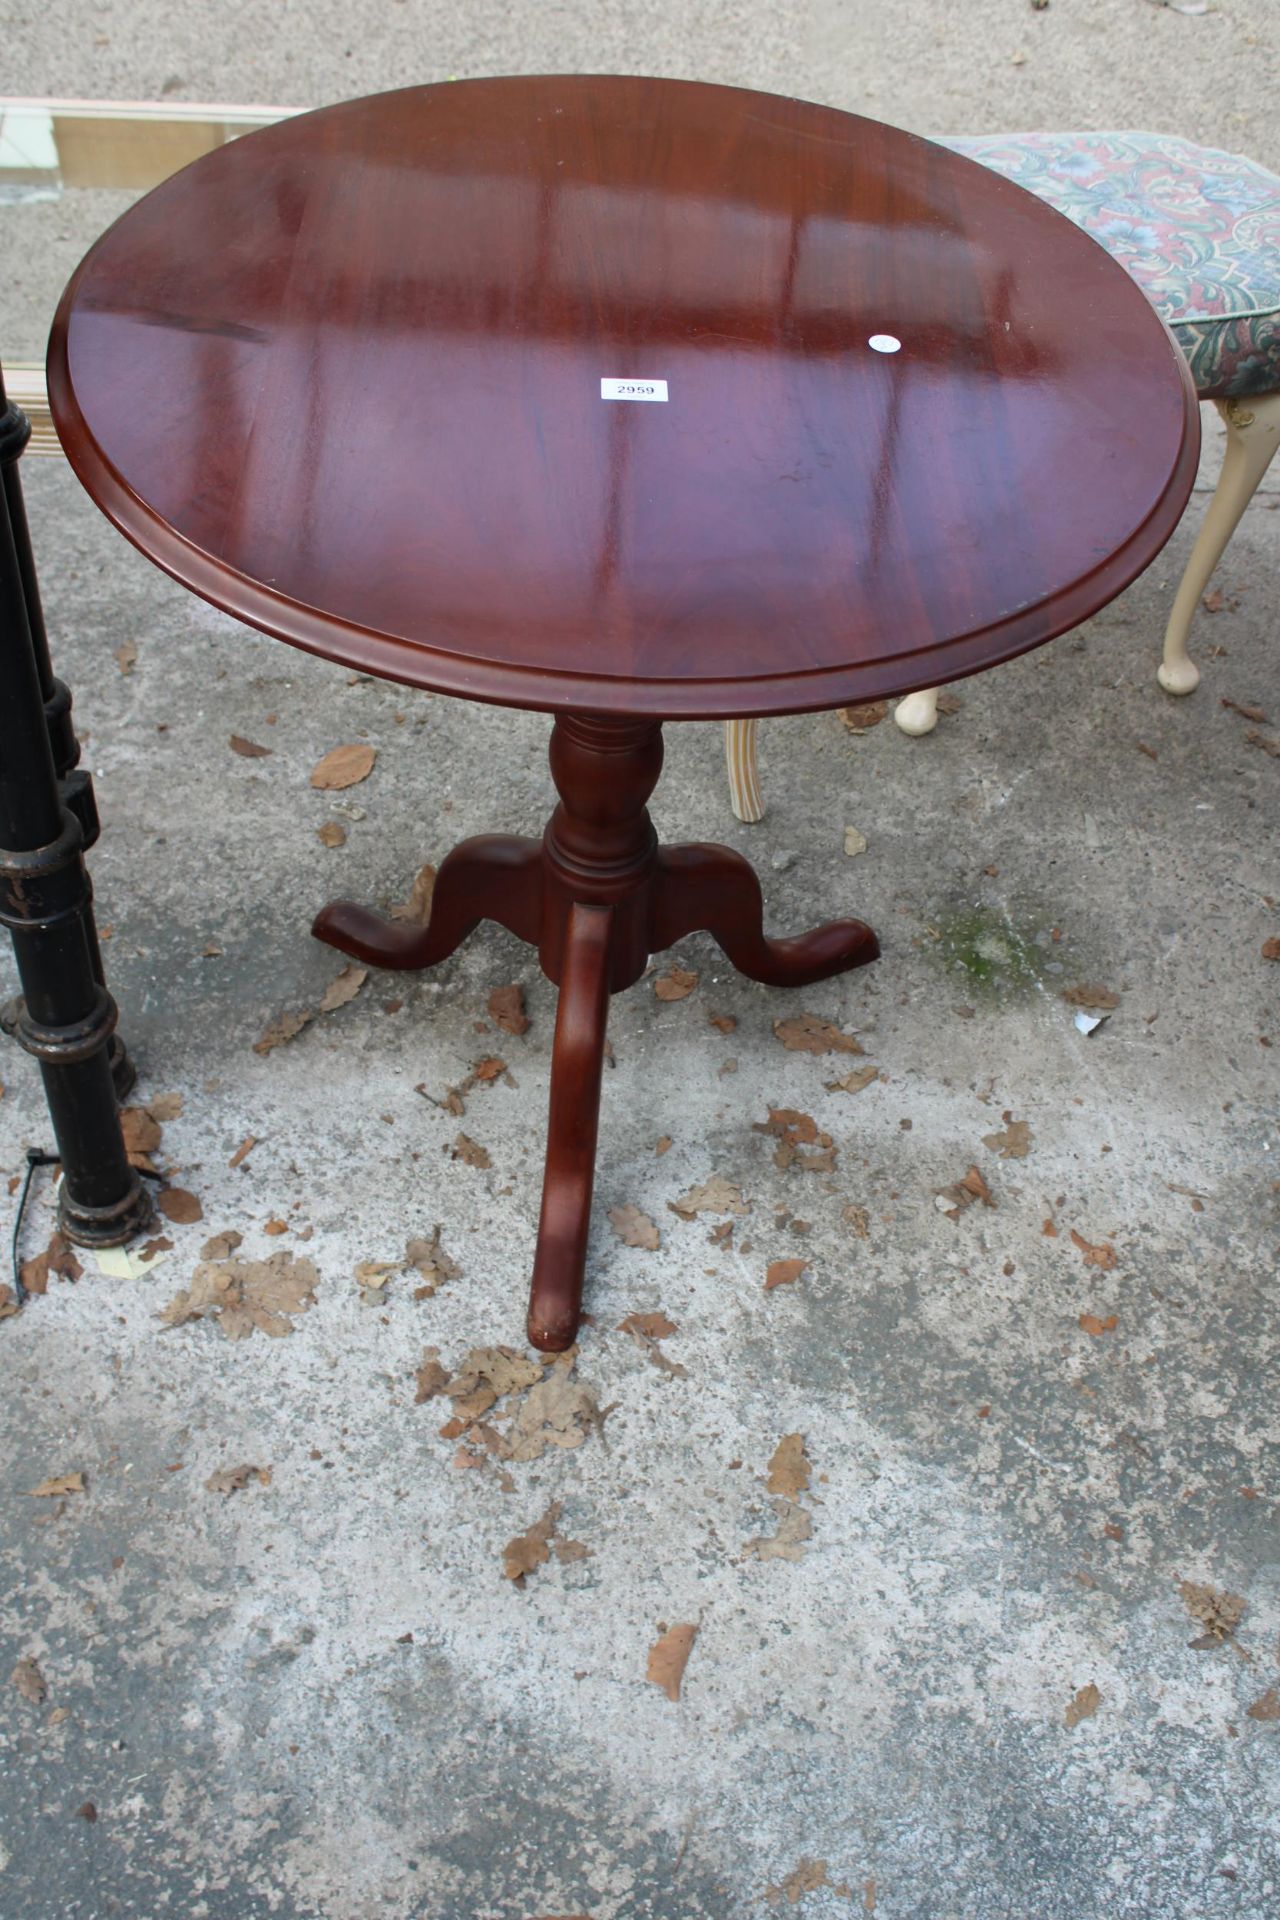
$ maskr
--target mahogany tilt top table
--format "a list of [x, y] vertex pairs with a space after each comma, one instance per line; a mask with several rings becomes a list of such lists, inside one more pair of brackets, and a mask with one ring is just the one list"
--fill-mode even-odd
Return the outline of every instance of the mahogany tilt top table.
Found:
[[549, 761], [560, 801], [541, 840], [489, 835], [461, 843], [441, 865], [428, 927], [414, 930], [347, 902], [322, 909], [315, 934], [371, 965], [421, 969], [443, 959], [487, 916], [533, 944], [559, 990], [545, 1183], [528, 1323], [535, 1346], [565, 1348], [578, 1327], [609, 995], [638, 980], [652, 952], [707, 929], [740, 971], [776, 986], [804, 985], [876, 958], [875, 934], [852, 920], [785, 941], [763, 936], [760, 885], [745, 859], [715, 845], [659, 847], [645, 804], [661, 772], [663, 720], [763, 717], [900, 694], [1002, 662], [1086, 619], [1148, 566], [1178, 521], [1195, 475], [1199, 421], [1186, 365], [1140, 290], [1100, 247], [1025, 191], [924, 139], [817, 105], [724, 87], [632, 78], [546, 77], [447, 83], [351, 101], [256, 132], [197, 161], [132, 208], [91, 250], [61, 300], [49, 351], [50, 404], [68, 457], [101, 509], [161, 568], [238, 619], [331, 660], [424, 689], [554, 713]]

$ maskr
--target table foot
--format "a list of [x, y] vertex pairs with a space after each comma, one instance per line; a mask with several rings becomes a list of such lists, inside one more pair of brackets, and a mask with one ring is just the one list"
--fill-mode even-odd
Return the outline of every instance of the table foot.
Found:
[[492, 919], [529, 943], [538, 943], [541, 917], [543, 861], [541, 841], [517, 836], [478, 836], [459, 844], [446, 858], [437, 874], [427, 925], [420, 926], [393, 919], [349, 901], [333, 901], [320, 910], [312, 926], [313, 936], [365, 964], [391, 970], [419, 970], [438, 963], [451, 955], [483, 919]]
[[613, 920], [612, 908], [574, 904], [570, 909], [563, 945], [559, 1000], [552, 1056], [548, 1133], [542, 1202], [527, 1321], [528, 1341], [539, 1350], [557, 1352], [569, 1348], [578, 1330], [593, 1187], [600, 1095], [610, 989], [610, 938]]
[[880, 955], [877, 937], [869, 926], [854, 919], [833, 921], [799, 937], [768, 939], [763, 933], [763, 899], [758, 877], [748, 861], [730, 848], [709, 844], [692, 844], [659, 850], [654, 948], [665, 948], [694, 931], [709, 931], [736, 969], [748, 977], [771, 986], [798, 988], [872, 962]]

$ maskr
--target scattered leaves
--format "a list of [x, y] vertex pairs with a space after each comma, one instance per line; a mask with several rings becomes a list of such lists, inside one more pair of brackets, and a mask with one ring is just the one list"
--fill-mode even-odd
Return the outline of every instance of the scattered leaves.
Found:
[[284, 1013], [272, 1020], [253, 1047], [253, 1052], [263, 1055], [295, 1037], [320, 1015], [332, 1012], [349, 1003], [360, 991], [368, 977], [368, 969], [348, 963], [330, 982], [316, 1008]]
[[1098, 1337], [1116, 1330], [1118, 1325], [1118, 1318], [1114, 1313], [1102, 1318], [1092, 1313], [1081, 1313], [1078, 1323], [1082, 1331], [1093, 1337]]
[[1064, 990], [1061, 996], [1068, 1004], [1087, 1009], [1104, 1012], [1114, 1011], [1120, 1005], [1120, 995], [1104, 985], [1097, 983], [1083, 983]]
[[878, 1068], [873, 1064], [868, 1064], [860, 1068], [851, 1069], [847, 1075], [828, 1082], [823, 1082], [827, 1091], [844, 1091], [850, 1094], [857, 1094], [878, 1079]]
[[317, 763], [310, 776], [310, 783], [313, 788], [324, 791], [337, 791], [344, 790], [367, 779], [377, 759], [377, 750], [365, 743], [353, 743], [334, 748]]
[[251, 758], [271, 757], [272, 750], [238, 735], [232, 734], [229, 739], [229, 745], [234, 752], [241, 757]]
[[804, 1556], [804, 1543], [812, 1536], [812, 1520], [810, 1514], [791, 1498], [773, 1497], [770, 1503], [777, 1517], [778, 1525], [774, 1535], [757, 1537], [744, 1543], [743, 1554], [765, 1561], [779, 1559], [799, 1562]]
[[272, 1476], [271, 1469], [246, 1463], [230, 1468], [217, 1470], [205, 1481], [206, 1490], [228, 1496], [242, 1490], [255, 1478], [263, 1487], [270, 1486]]
[[425, 1351], [423, 1360], [416, 1373], [415, 1404], [420, 1404], [445, 1392], [450, 1383], [449, 1371], [439, 1363], [439, 1348], [429, 1347]]
[[687, 1377], [687, 1370], [681, 1365], [669, 1359], [658, 1344], [663, 1339], [678, 1332], [678, 1326], [660, 1311], [646, 1313], [632, 1313], [619, 1323], [619, 1330], [629, 1334], [654, 1366], [673, 1377]]
[[525, 1010], [525, 991], [521, 984], [514, 984], [493, 989], [488, 996], [487, 1009], [490, 1017], [500, 1029], [514, 1035], [521, 1035], [528, 1029], [530, 1022]]
[[262, 1261], [233, 1260], [202, 1262], [194, 1272], [190, 1287], [179, 1292], [159, 1316], [166, 1327], [180, 1327], [195, 1319], [214, 1316], [227, 1340], [247, 1339], [256, 1329], [269, 1337], [283, 1337], [293, 1331], [293, 1319], [314, 1304], [314, 1290], [319, 1277], [312, 1263], [282, 1250]]
[[145, 1107], [127, 1107], [120, 1112], [120, 1122], [127, 1155], [131, 1165], [153, 1171], [150, 1155], [159, 1148], [161, 1141], [161, 1125], [155, 1116]]
[[1005, 1110], [1002, 1115], [1005, 1125], [1004, 1131], [983, 1136], [983, 1144], [990, 1149], [998, 1152], [1002, 1160], [1026, 1157], [1030, 1150], [1032, 1139], [1029, 1121], [1013, 1119], [1011, 1110]]
[[811, 1467], [805, 1452], [804, 1436], [798, 1432], [783, 1436], [770, 1460], [766, 1484], [768, 1493], [793, 1498], [808, 1489], [810, 1483]]
[[698, 1630], [698, 1623], [683, 1623], [664, 1630], [649, 1651], [646, 1672], [647, 1680], [661, 1689], [672, 1703], [679, 1700], [683, 1677]]
[[700, 1213], [707, 1212], [719, 1214], [745, 1214], [750, 1211], [750, 1203], [744, 1200], [739, 1188], [720, 1175], [714, 1175], [705, 1182], [692, 1188], [677, 1201], [667, 1203], [668, 1209], [679, 1217], [690, 1220]]
[[[804, 1856], [780, 1884], [767, 1886], [764, 1899], [771, 1905], [777, 1905], [784, 1897], [789, 1905], [797, 1905], [805, 1893], [830, 1886], [836, 1894], [848, 1898], [852, 1897], [846, 1883], [842, 1882], [834, 1886], [829, 1880], [826, 1860]], [[874, 1901], [867, 1911], [873, 1910]]]
[[85, 1479], [82, 1470], [46, 1479], [27, 1491], [27, 1497], [40, 1498], [56, 1498], [86, 1491]]
[[971, 1165], [962, 1180], [938, 1191], [937, 1198], [939, 1209], [950, 1219], [955, 1220], [977, 1200], [990, 1209], [997, 1205], [977, 1165]]
[[226, 1230], [209, 1238], [202, 1247], [200, 1257], [202, 1261], [226, 1260], [242, 1243], [243, 1235], [235, 1230]]
[[419, 868], [412, 884], [408, 900], [391, 908], [390, 918], [414, 925], [426, 926], [430, 919], [437, 871], [434, 865], [427, 863]]
[[188, 1191], [178, 1188], [166, 1188], [156, 1195], [156, 1205], [161, 1214], [175, 1224], [193, 1224], [203, 1219], [203, 1208], [199, 1199]]
[[583, 1543], [566, 1539], [559, 1532], [558, 1523], [563, 1503], [552, 1501], [541, 1518], [524, 1533], [514, 1537], [503, 1550], [503, 1574], [519, 1587], [523, 1587], [526, 1576], [548, 1561], [552, 1549], [562, 1563], [587, 1558], [590, 1551]]
[[653, 1251], [659, 1250], [660, 1236], [656, 1223], [632, 1203], [608, 1209], [608, 1218], [616, 1236], [623, 1245]]
[[1105, 1271], [1113, 1269], [1117, 1263], [1117, 1255], [1114, 1246], [1108, 1242], [1091, 1243], [1073, 1228], [1070, 1234], [1071, 1242], [1081, 1252], [1085, 1266], [1095, 1267]]
[[844, 1032], [832, 1023], [808, 1012], [803, 1012], [798, 1015], [774, 1022], [774, 1033], [787, 1050], [816, 1054], [839, 1052], [860, 1055], [865, 1051], [853, 1036]]
[[447, 1253], [441, 1242], [441, 1226], [437, 1224], [430, 1239], [412, 1237], [406, 1244], [405, 1265], [415, 1269], [423, 1283], [414, 1290], [414, 1298], [418, 1300], [432, 1297], [447, 1282], [461, 1273], [461, 1265]]
[[1263, 1694], [1246, 1709], [1248, 1717], [1259, 1722], [1280, 1722], [1280, 1694], [1275, 1687], [1268, 1687]]
[[461, 1159], [466, 1165], [481, 1170], [489, 1170], [492, 1165], [491, 1157], [487, 1150], [466, 1134], [460, 1132], [451, 1149], [451, 1159]]
[[1064, 1723], [1067, 1729], [1074, 1729], [1081, 1721], [1094, 1715], [1100, 1705], [1102, 1697], [1096, 1685], [1090, 1682], [1078, 1690], [1068, 1704], [1065, 1712]]
[[883, 700], [855, 705], [839, 710], [839, 718], [843, 726], [853, 734], [863, 734], [881, 723], [889, 711], [889, 701]]
[[11, 1671], [10, 1679], [22, 1698], [34, 1705], [41, 1705], [47, 1696], [47, 1686], [37, 1661], [31, 1657], [24, 1657], [17, 1661]]
[[50, 1274], [74, 1282], [82, 1276], [83, 1268], [66, 1238], [55, 1229], [46, 1248], [21, 1264], [20, 1273], [22, 1284], [30, 1295], [42, 1295], [46, 1293]]
[[810, 1262], [798, 1257], [777, 1259], [767, 1265], [764, 1290], [772, 1290], [778, 1287], [795, 1283], [808, 1266]]
[[368, 969], [349, 963], [330, 982], [321, 998], [318, 1008], [318, 1014], [326, 1014], [335, 1011], [353, 1000], [367, 981]]
[[654, 992], [657, 999], [666, 1002], [678, 1001], [687, 998], [698, 985], [699, 974], [674, 965], [665, 972], [655, 977]]
[[6, 1319], [15, 1315], [20, 1311], [20, 1305], [12, 1287], [6, 1283], [0, 1283], [0, 1320]]
[[1207, 1584], [1181, 1579], [1178, 1590], [1189, 1613], [1204, 1629], [1204, 1634], [1190, 1644], [1198, 1650], [1220, 1644], [1231, 1637], [1242, 1619], [1247, 1604], [1243, 1597], [1233, 1592], [1216, 1590]]
[[753, 1123], [753, 1131], [774, 1136], [778, 1141], [773, 1163], [784, 1171], [797, 1162], [802, 1170], [813, 1172], [833, 1172], [837, 1150], [829, 1134], [820, 1130], [811, 1116], [797, 1110], [769, 1108], [769, 1119], [764, 1123]]

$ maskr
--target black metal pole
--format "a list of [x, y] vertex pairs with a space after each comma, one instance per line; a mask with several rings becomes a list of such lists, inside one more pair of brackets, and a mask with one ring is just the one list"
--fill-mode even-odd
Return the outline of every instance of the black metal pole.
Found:
[[[80, 765], [81, 751], [72, 720], [72, 697], [67, 684], [54, 675], [20, 477], [19, 459], [30, 437], [30, 427], [20, 409], [8, 402], [0, 367], [0, 477], [7, 505], [38, 679], [62, 803], [74, 813], [82, 828], [84, 853], [88, 852], [100, 837], [100, 826], [91, 774]], [[109, 1042], [111, 1064], [118, 1096], [123, 1100], [136, 1082], [136, 1069], [118, 1031]], [[105, 975], [93, 909], [92, 877], [86, 872], [88, 898], [85, 922], [96, 979], [105, 985]]]
[[[59, 1223], [69, 1239], [85, 1245], [120, 1245], [145, 1228], [152, 1215], [151, 1200], [125, 1153], [108, 1049], [116, 1020], [116, 1005], [95, 971], [82, 824], [60, 792], [6, 485], [0, 498], [0, 922], [11, 931], [23, 995], [14, 1020], [14, 1037], [39, 1063], [63, 1173], [59, 1202]], [[19, 409], [6, 405], [0, 417], [0, 464], [9, 470], [30, 431]]]

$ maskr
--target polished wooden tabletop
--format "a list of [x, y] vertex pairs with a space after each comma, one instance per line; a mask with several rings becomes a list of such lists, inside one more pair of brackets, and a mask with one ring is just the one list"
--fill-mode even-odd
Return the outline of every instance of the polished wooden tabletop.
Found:
[[996, 663], [1080, 623], [1148, 565], [1176, 523], [1192, 484], [1199, 436], [1193, 391], [1172, 339], [1135, 285], [1096, 243], [1014, 184], [921, 138], [815, 104], [718, 86], [652, 79], [549, 77], [452, 82], [351, 101], [249, 135], [191, 164], [126, 213], [87, 255], [60, 304], [49, 351], [50, 400], [66, 452], [94, 499], [145, 553], [204, 597], [267, 632], [345, 664], [432, 689], [533, 708], [689, 718], [765, 715], [902, 692]]

